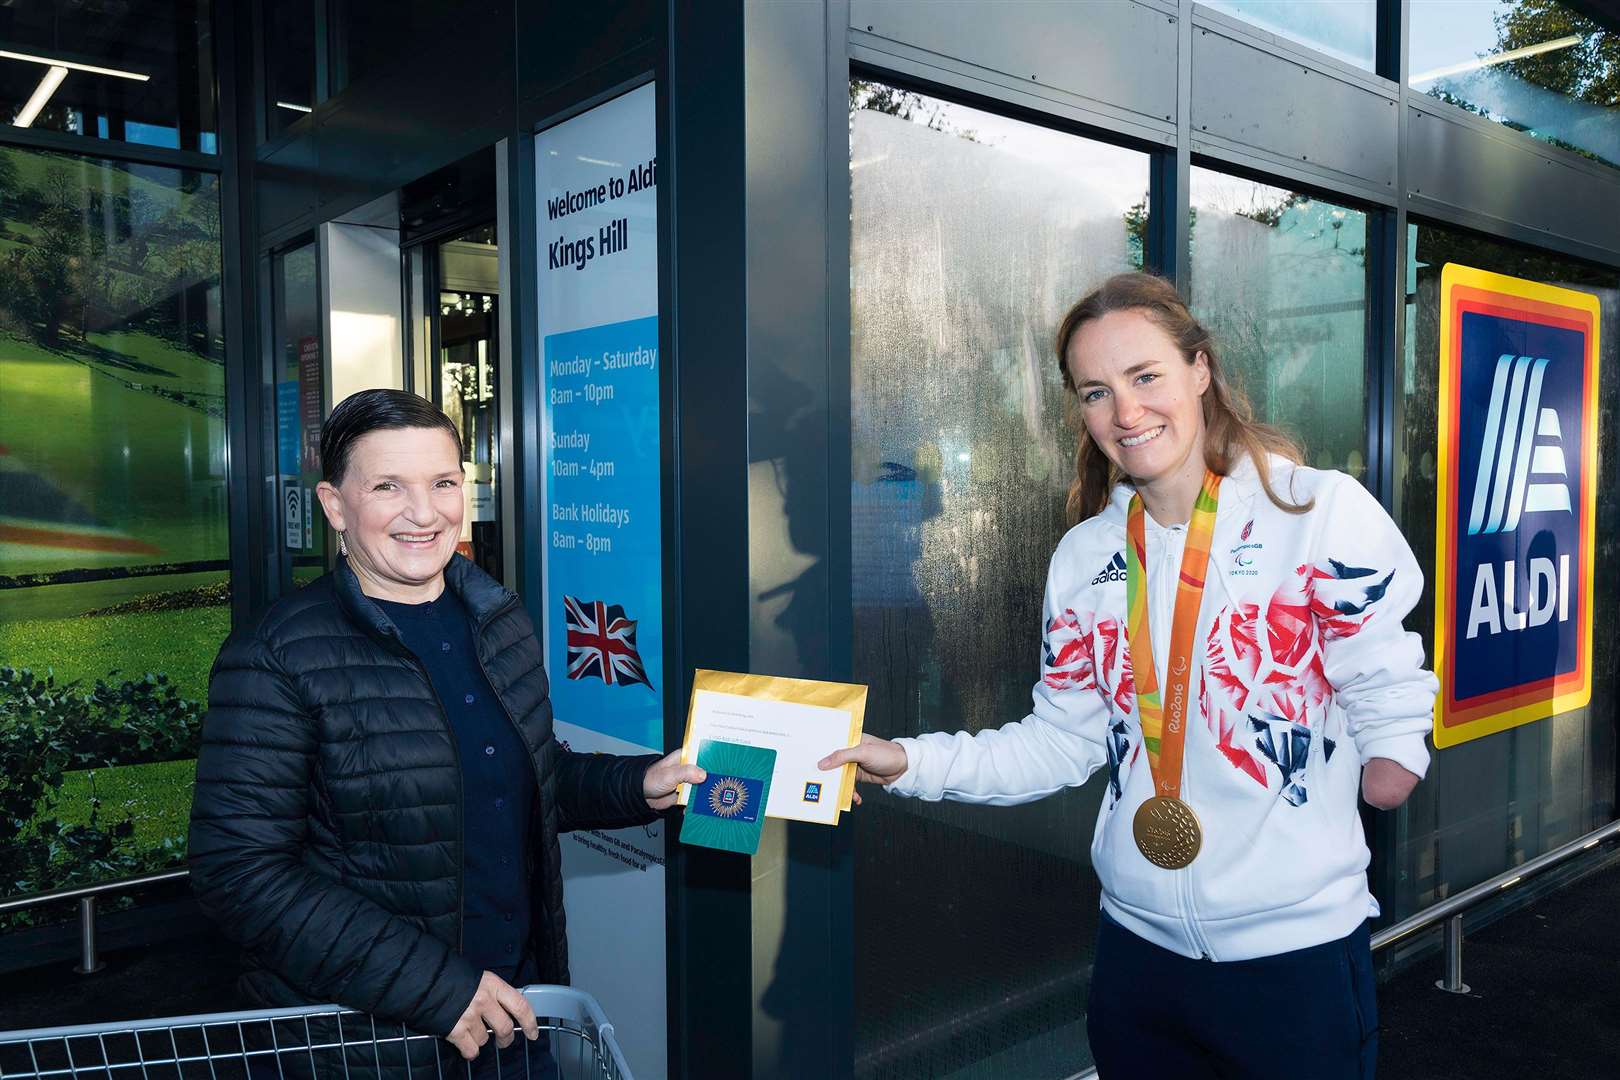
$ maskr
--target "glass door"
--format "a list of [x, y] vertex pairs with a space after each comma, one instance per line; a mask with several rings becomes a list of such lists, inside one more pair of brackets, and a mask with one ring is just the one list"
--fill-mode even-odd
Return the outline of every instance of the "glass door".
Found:
[[321, 307], [321, 276], [316, 242], [310, 241], [273, 256], [273, 308], [275, 363], [279, 527], [277, 541], [287, 549], [282, 588], [301, 586], [323, 575], [329, 566], [327, 524], [313, 493], [321, 478], [319, 447], [320, 430], [328, 407]]
[[498, 252], [494, 223], [479, 225], [450, 239], [415, 249], [413, 292], [421, 297], [427, 353], [417, 390], [432, 399], [451, 418], [462, 438], [466, 471], [464, 524], [458, 550], [496, 579], [504, 581], [499, 497], [499, 418], [497, 393], [500, 358]]

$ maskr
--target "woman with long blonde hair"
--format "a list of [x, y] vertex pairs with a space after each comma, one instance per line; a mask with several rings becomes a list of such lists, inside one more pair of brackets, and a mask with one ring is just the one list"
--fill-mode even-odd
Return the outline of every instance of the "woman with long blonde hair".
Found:
[[1045, 598], [1041, 672], [1028, 716], [998, 728], [888, 740], [871, 737], [824, 760], [823, 768], [854, 761], [859, 779], [919, 799], [1015, 805], [1075, 786], [1106, 766], [1109, 783], [1090, 852], [1102, 886], [1102, 913], [1086, 1023], [1101, 1077], [1369, 1078], [1376, 1058], [1376, 1014], [1367, 919], [1379, 911], [1365, 877], [1369, 857], [1357, 809], [1358, 792], [1375, 808], [1398, 807], [1423, 775], [1436, 681], [1425, 668], [1421, 642], [1400, 624], [1422, 593], [1422, 575], [1404, 539], [1377, 501], [1346, 474], [1307, 468], [1287, 434], [1259, 423], [1225, 375], [1213, 340], [1169, 282], [1145, 273], [1112, 277], [1069, 310], [1057, 332], [1056, 359], [1078, 415], [1076, 472], [1067, 503], [1076, 523], [1052, 556]]

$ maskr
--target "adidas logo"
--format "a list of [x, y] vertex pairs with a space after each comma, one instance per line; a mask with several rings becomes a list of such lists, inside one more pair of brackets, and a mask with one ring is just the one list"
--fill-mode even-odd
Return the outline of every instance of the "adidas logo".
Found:
[[1126, 581], [1127, 572], [1126, 563], [1123, 552], [1116, 552], [1112, 559], [1091, 582], [1093, 586], [1112, 581]]

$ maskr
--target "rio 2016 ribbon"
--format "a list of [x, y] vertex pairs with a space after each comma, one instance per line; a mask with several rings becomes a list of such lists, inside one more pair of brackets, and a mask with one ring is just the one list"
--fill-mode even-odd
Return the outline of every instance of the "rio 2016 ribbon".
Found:
[[1201, 826], [1190, 806], [1179, 797], [1196, 624], [1200, 608], [1218, 502], [1220, 477], [1207, 471], [1191, 515], [1176, 591], [1167, 673], [1169, 694], [1167, 708], [1160, 690], [1150, 634], [1146, 581], [1145, 512], [1140, 495], [1133, 495], [1128, 512], [1127, 577], [1127, 637], [1142, 731], [1156, 794], [1141, 805], [1132, 824], [1137, 846], [1151, 863], [1170, 870], [1189, 865], [1202, 845]]

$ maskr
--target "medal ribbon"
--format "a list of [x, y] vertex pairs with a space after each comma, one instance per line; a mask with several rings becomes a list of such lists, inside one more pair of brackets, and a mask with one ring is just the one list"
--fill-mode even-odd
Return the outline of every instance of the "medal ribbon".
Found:
[[1207, 470], [1191, 516], [1176, 592], [1167, 672], [1170, 705], [1167, 717], [1152, 652], [1146, 583], [1145, 512], [1140, 495], [1132, 495], [1128, 515], [1127, 573], [1127, 638], [1141, 725], [1157, 796], [1179, 799], [1195, 632], [1207, 570], [1221, 478]]

